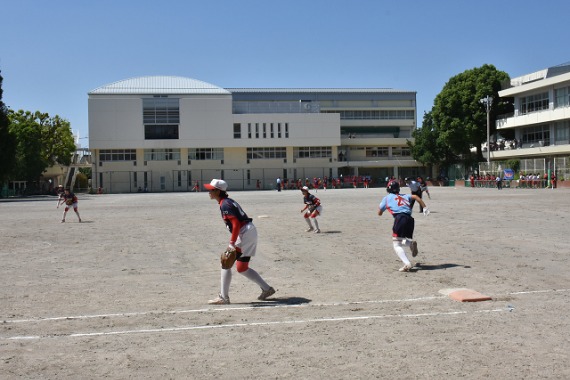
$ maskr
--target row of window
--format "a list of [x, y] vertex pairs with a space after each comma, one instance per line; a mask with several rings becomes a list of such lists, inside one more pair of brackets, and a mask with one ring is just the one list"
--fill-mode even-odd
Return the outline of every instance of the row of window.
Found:
[[[543, 93], [522, 97], [519, 109], [520, 109], [520, 114], [525, 114], [538, 111], [545, 110], [549, 109], [549, 92], [543, 92]], [[554, 89], [554, 108], [562, 107], [566, 107], [570, 106], [570, 87], [562, 87], [564, 88]]]
[[548, 92], [543, 92], [545, 93], [536, 94], [521, 98], [520, 111], [521, 114], [525, 114], [542, 110], [549, 109], [549, 101]]
[[[278, 159], [287, 158], [286, 147], [256, 147], [254, 148], [247, 148], [247, 159], [251, 160], [260, 159]], [[181, 149], [144, 149], [144, 161], [179, 161], [181, 158]], [[224, 148], [190, 148], [188, 151], [188, 161], [195, 160], [224, 160]], [[328, 146], [320, 147], [294, 147], [293, 152], [294, 158], [332, 158], [332, 147]], [[112, 149], [112, 150], [100, 150], [100, 161], [136, 161], [136, 149]], [[366, 157], [389, 157], [389, 147], [355, 147], [350, 150], [365, 150]], [[392, 157], [409, 157], [411, 154], [409, 147], [392, 147]]]
[[[265, 138], [289, 138], [289, 123], [247, 123], [247, 138], [249, 139], [256, 138], [254, 139]], [[233, 128], [234, 135], [234, 139], [240, 139], [242, 136], [242, 125], [239, 123], [234, 123]]]
[[[550, 135], [551, 137], [551, 131], [550, 126], [546, 124], [522, 129], [521, 139], [524, 144], [539, 144], [536, 146], [542, 145], [546, 146], [551, 144]], [[566, 144], [570, 143], [570, 121], [567, 120], [554, 123], [554, 136], [555, 140], [552, 143], [559, 144]]]
[[323, 111], [321, 113], [340, 113], [340, 120], [375, 120], [402, 119], [411, 120], [415, 119], [415, 112], [412, 110], [349, 110], [345, 111], [331, 110]]
[[[351, 147], [350, 150], [353, 151], [360, 151], [365, 150], [365, 156], [369, 158], [378, 157], [390, 157], [390, 147]], [[392, 157], [411, 157], [411, 151], [409, 147], [391, 147]]]

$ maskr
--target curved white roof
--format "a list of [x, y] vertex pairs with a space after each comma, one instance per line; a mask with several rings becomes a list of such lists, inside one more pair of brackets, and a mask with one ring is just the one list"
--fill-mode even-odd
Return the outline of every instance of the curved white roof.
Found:
[[143, 77], [137, 77], [119, 81], [99, 87], [89, 92], [89, 95], [108, 94], [202, 94], [225, 95], [231, 95], [229, 91], [209, 83], [190, 78], [174, 76], [147, 76]]

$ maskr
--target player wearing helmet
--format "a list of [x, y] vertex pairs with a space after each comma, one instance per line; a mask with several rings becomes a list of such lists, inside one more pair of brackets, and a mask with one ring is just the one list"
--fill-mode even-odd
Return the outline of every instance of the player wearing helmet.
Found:
[[414, 258], [418, 254], [417, 243], [413, 238], [414, 226], [414, 219], [412, 215], [411, 201], [415, 201], [419, 203], [423, 209], [423, 213], [425, 216], [429, 215], [429, 210], [423, 200], [416, 195], [406, 194], [400, 194], [400, 187], [398, 181], [393, 181], [388, 184], [387, 189], [388, 195], [383, 198], [379, 206], [378, 215], [381, 216], [387, 210], [393, 215], [394, 221], [392, 231], [393, 247], [397, 255], [405, 265], [398, 271], [405, 272], [409, 271], [414, 267], [407, 257], [403, 246], [409, 247]]

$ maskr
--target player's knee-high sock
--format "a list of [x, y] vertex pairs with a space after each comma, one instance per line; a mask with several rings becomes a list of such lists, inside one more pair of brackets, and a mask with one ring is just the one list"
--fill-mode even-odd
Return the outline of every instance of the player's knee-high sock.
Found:
[[393, 246], [396, 253], [405, 265], [411, 265], [411, 264], [405, 253], [405, 252], [402, 246], [402, 242], [399, 240], [393, 240]]
[[67, 212], [68, 211], [64, 211], [63, 213], [62, 220], [65, 220]]
[[310, 218], [305, 218], [306, 221], [310, 228], [311, 228], [313, 227], [311, 223]]
[[249, 268], [245, 271], [240, 273], [250, 280], [254, 282], [264, 290], [268, 290], [270, 287], [256, 271], [250, 268]]
[[78, 211], [75, 211], [75, 212], [77, 215], [79, 221], [81, 221], [81, 219], [80, 215]]
[[232, 273], [231, 269], [221, 269], [221, 293], [222, 297], [226, 298], [229, 297], [229, 290], [232, 278]]
[[315, 225], [315, 229], [319, 230], [317, 229], [319, 229], [317, 218], [313, 218], [314, 223]]

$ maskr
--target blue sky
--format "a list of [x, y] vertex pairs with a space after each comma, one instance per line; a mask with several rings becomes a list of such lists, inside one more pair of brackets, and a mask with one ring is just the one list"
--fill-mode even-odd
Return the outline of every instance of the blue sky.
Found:
[[[148, 75], [171, 75], [195, 78], [221, 87], [318, 88], [392, 88], [417, 92], [418, 126], [422, 121], [423, 113], [431, 109], [435, 97], [450, 78], [466, 70], [490, 63], [514, 77], [570, 61], [570, 46], [568, 30], [569, 1], [486, 0], [472, 1], [450, 0], [286, 0], [197, 0], [130, 0], [0, 0], [0, 68], [3, 78], [3, 102], [12, 109], [37, 110], [66, 118], [82, 138], [88, 137], [88, 91], [119, 80]], [[88, 146], [88, 139], [82, 139], [80, 144]]]

